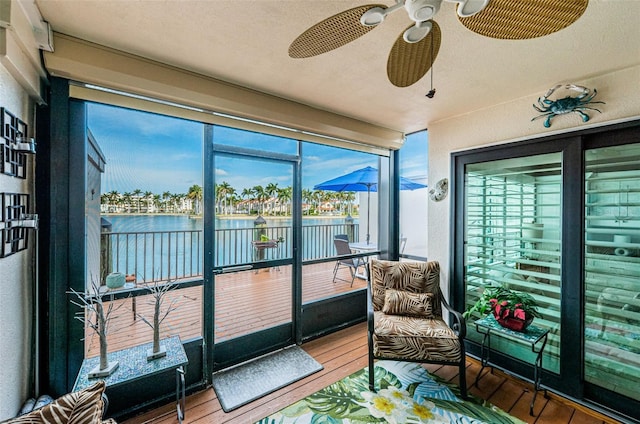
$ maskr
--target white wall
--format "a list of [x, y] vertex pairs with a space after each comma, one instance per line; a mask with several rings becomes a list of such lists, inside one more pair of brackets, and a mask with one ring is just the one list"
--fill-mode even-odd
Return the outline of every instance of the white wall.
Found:
[[400, 191], [400, 227], [401, 237], [407, 238], [404, 254], [428, 258], [427, 253], [427, 239], [428, 223], [426, 217], [429, 204], [429, 197], [428, 188], [422, 188], [413, 191], [405, 190]]
[[[0, 282], [2, 293], [0, 299], [0, 421], [16, 414], [28, 394], [30, 387], [29, 376], [32, 370], [31, 357], [33, 346], [31, 341], [32, 327], [33, 296], [34, 242], [33, 232], [31, 232], [28, 249], [4, 258], [0, 258]], [[31, 134], [33, 120], [32, 105], [26, 93], [4, 66], [0, 63], [0, 106], [5, 108], [28, 124]], [[22, 179], [0, 174], [0, 192], [9, 193], [29, 193], [33, 196], [33, 178]], [[27, 170], [29, 176], [33, 175], [34, 157], [28, 157]]]
[[[584, 80], [574, 80], [570, 74], [563, 83], [572, 83], [592, 88], [597, 88], [598, 94], [595, 100], [605, 101], [605, 105], [597, 105], [602, 113], [589, 111], [590, 121], [584, 124], [576, 113], [555, 117], [549, 130], [542, 126], [543, 119], [531, 122], [531, 119], [539, 114], [531, 107], [537, 98], [544, 94], [548, 88], [544, 88], [538, 93], [506, 103], [497, 105], [468, 114], [432, 123], [429, 127], [429, 181], [437, 181], [444, 177], [450, 178], [450, 156], [452, 152], [512, 141], [550, 135], [556, 133], [568, 132], [633, 118], [640, 118], [640, 65], [622, 70]], [[449, 290], [450, 244], [450, 196], [443, 202], [429, 202], [428, 215], [428, 259], [440, 261], [442, 272], [441, 285], [446, 296]], [[554, 86], [556, 81], [548, 85]], [[583, 74], [589, 71], [581, 70]]]
[[[424, 219], [428, 205], [428, 189], [425, 188], [411, 191], [407, 190], [400, 191], [400, 208], [401, 236], [406, 237], [407, 241], [404, 253], [416, 256], [427, 257], [427, 221]], [[370, 243], [377, 244], [378, 238], [378, 208], [376, 207], [378, 200], [378, 196], [377, 192], [372, 192], [370, 200], [371, 207], [370, 218]], [[366, 242], [367, 224], [367, 192], [359, 192], [360, 215], [359, 216], [359, 238], [360, 242]]]
[[[0, 347], [0, 421], [15, 415], [27, 397], [32, 396], [34, 367], [33, 354], [35, 349], [33, 338], [35, 327], [33, 320], [34, 309], [35, 241], [35, 230], [29, 230], [29, 241], [27, 249], [4, 258], [0, 258]], [[0, 105], [28, 125], [28, 137], [35, 137], [34, 113], [36, 101], [40, 101], [40, 83], [45, 74], [40, 64], [36, 33], [44, 26], [34, 2], [21, 2], [11, 0], [2, 2], [0, 9], [0, 19], [7, 27], [0, 27]], [[0, 174], [0, 193], [30, 193], [30, 211], [35, 213], [34, 172], [35, 157], [28, 155], [26, 179]]]

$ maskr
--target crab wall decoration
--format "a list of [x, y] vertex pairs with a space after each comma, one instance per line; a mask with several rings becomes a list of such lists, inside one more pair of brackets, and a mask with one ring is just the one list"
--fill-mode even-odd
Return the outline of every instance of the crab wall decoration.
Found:
[[590, 89], [585, 87], [572, 84], [567, 84], [563, 87], [568, 90], [572, 90], [581, 93], [575, 97], [567, 96], [563, 98], [555, 100], [548, 99], [555, 91], [563, 86], [562, 83], [548, 90], [546, 94], [542, 97], [538, 98], [538, 105], [533, 104], [533, 108], [543, 114], [533, 118], [531, 121], [541, 118], [546, 117], [543, 125], [548, 129], [551, 125], [552, 118], [558, 115], [570, 113], [574, 112], [579, 114], [585, 123], [591, 118], [583, 111], [590, 110], [594, 110], [600, 113], [602, 112], [595, 108], [586, 106], [592, 104], [605, 104], [605, 102], [599, 101], [592, 101], [597, 94], [597, 90], [594, 88], [592, 93]]

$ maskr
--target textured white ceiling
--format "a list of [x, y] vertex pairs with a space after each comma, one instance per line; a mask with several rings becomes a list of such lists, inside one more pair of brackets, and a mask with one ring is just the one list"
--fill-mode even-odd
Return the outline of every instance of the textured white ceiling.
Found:
[[430, 88], [430, 73], [410, 87], [398, 88], [388, 82], [386, 74], [387, 56], [396, 38], [411, 23], [402, 10], [393, 14], [380, 26], [356, 41], [326, 54], [306, 59], [290, 59], [287, 52], [289, 44], [302, 32], [319, 21], [350, 8], [368, 3], [362, 1], [290, 0], [35, 0], [43, 16], [56, 31], [268, 93], [407, 133], [427, 128], [432, 122], [523, 97], [531, 98], [532, 103], [551, 86], [595, 76], [640, 63], [640, 0], [591, 0], [585, 14], [570, 27], [545, 37], [529, 40], [500, 40], [483, 37], [466, 29], [457, 21], [454, 4], [444, 3], [436, 19], [442, 30], [442, 45], [434, 67], [434, 86], [438, 92], [432, 100], [424, 96]]

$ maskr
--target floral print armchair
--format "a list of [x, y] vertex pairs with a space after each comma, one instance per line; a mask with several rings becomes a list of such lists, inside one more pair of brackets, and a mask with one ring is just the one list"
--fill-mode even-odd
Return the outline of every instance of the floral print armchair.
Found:
[[[459, 366], [459, 381], [462, 398], [467, 396], [465, 371], [466, 367], [464, 341], [466, 330], [464, 319], [460, 313], [453, 311], [444, 298], [440, 289], [440, 268], [438, 262], [400, 262], [372, 260], [370, 276], [368, 304], [369, 380], [370, 390], [375, 391], [373, 367], [374, 359], [387, 359]], [[443, 307], [452, 314], [452, 326], [448, 325], [442, 317]]]

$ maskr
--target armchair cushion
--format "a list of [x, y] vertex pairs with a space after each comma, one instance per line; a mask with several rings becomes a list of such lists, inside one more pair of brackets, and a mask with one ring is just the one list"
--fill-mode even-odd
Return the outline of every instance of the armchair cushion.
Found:
[[396, 359], [431, 362], [457, 362], [461, 360], [462, 351], [459, 338], [443, 319], [433, 319], [394, 315], [388, 315], [380, 311], [374, 312], [373, 352], [374, 356]]
[[103, 404], [102, 396], [105, 386], [104, 381], [98, 381], [93, 385], [81, 391], [69, 393], [59, 398], [42, 408], [33, 411], [29, 413], [15, 418], [6, 422], [12, 424], [17, 423], [70, 424], [90, 424], [102, 422]]
[[408, 262], [372, 261], [371, 266], [372, 280], [372, 297], [373, 307], [375, 311], [380, 311], [384, 306], [386, 291], [389, 289], [401, 290], [413, 293], [417, 293], [434, 292], [431, 290], [427, 290], [427, 275], [418, 263]]
[[433, 293], [414, 293], [402, 290], [388, 289], [385, 292], [385, 299], [382, 312], [391, 315], [405, 315], [426, 318], [433, 318], [432, 307]]

